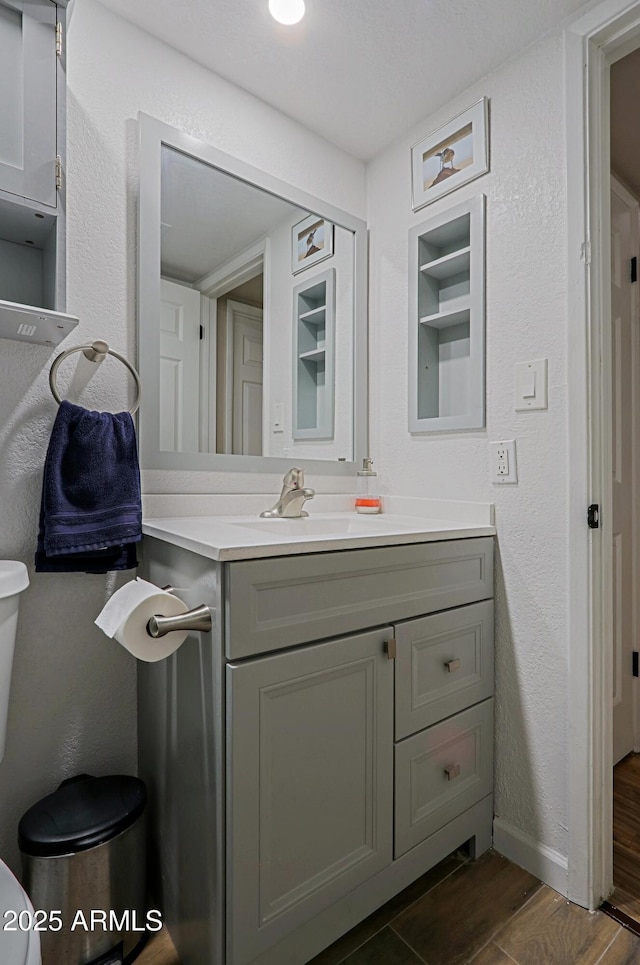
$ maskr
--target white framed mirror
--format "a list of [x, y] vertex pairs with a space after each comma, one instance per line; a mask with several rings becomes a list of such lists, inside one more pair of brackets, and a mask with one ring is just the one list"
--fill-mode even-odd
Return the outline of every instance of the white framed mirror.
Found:
[[[219, 471], [283, 471], [296, 464], [318, 473], [352, 474], [367, 452], [367, 229], [364, 221], [147, 115], [139, 113], [140, 167], [138, 279], [138, 357], [143, 390], [140, 412], [141, 468]], [[332, 278], [330, 310], [313, 297], [326, 277]], [[308, 305], [299, 297], [301, 290], [309, 292]], [[308, 431], [300, 431], [301, 413]]]

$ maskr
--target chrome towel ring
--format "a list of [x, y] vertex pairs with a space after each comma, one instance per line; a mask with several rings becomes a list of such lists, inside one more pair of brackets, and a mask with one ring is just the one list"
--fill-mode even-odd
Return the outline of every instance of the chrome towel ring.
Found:
[[57, 390], [56, 377], [60, 365], [68, 356], [81, 351], [88, 360], [97, 364], [103, 361], [107, 355], [111, 355], [124, 364], [134, 379], [136, 391], [136, 396], [133, 404], [129, 411], [133, 415], [139, 407], [141, 392], [141, 383], [139, 375], [134, 366], [122, 355], [110, 348], [107, 342], [103, 340], [96, 340], [91, 343], [70, 348], [58, 355], [52, 364], [49, 375], [49, 383], [52, 394], [56, 402], [60, 404], [62, 400]]

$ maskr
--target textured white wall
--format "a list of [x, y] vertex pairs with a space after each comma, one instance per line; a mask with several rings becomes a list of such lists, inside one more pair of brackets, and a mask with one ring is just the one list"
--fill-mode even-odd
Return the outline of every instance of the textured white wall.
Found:
[[[92, 0], [85, 0], [73, 9], [68, 38], [68, 309], [81, 317], [81, 324], [68, 341], [72, 345], [100, 336], [133, 359], [135, 344], [135, 266], [137, 155], [136, 115], [140, 109], [199, 137], [361, 217], [366, 210], [364, 166], [253, 97], [228, 84], [117, 17]], [[108, 580], [100, 576], [32, 574], [32, 584], [22, 601], [5, 760], [0, 765], [0, 855], [16, 867], [15, 827], [22, 811], [66, 776], [81, 770], [99, 773], [135, 770], [135, 661], [98, 632], [92, 623], [108, 592]], [[55, 408], [48, 389], [49, 349], [3, 341], [0, 356], [0, 557], [33, 560], [43, 462]], [[281, 477], [243, 474], [213, 474], [187, 480], [181, 473], [152, 474], [148, 482], [158, 491], [277, 492]], [[88, 405], [121, 408], [125, 389], [115, 368], [108, 371], [106, 367], [84, 396]], [[348, 482], [323, 476], [322, 489], [338, 491]]]
[[[567, 564], [566, 213], [563, 117], [563, 60], [559, 31], [457, 98], [369, 165], [368, 189], [371, 242], [371, 451], [379, 470], [383, 493], [496, 502], [499, 558], [496, 610], [497, 660], [496, 813], [544, 845], [567, 855]], [[487, 198], [487, 430], [410, 436], [407, 426], [407, 285], [408, 229], [446, 207], [481, 191]], [[486, 94], [491, 98], [491, 172], [414, 214], [410, 201], [410, 146]], [[513, 398], [513, 363], [542, 357], [549, 358], [549, 411], [515, 413]], [[489, 440], [517, 439], [519, 485], [499, 487], [490, 482]]]

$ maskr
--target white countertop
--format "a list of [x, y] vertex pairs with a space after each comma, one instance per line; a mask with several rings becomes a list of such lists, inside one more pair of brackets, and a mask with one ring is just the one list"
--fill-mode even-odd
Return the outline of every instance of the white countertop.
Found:
[[216, 561], [229, 561], [390, 545], [395, 545], [495, 535], [495, 527], [485, 522], [459, 521], [393, 513], [370, 515], [353, 512], [317, 513], [298, 519], [261, 519], [257, 516], [183, 516], [144, 519], [143, 528], [144, 535], [158, 538]]

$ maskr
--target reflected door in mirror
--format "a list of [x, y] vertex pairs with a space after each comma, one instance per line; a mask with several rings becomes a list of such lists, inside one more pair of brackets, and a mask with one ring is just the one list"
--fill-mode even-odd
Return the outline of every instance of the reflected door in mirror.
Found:
[[199, 412], [198, 380], [193, 377], [199, 371], [200, 339], [200, 294], [192, 289], [162, 279], [161, 286], [160, 340], [160, 445], [163, 450], [176, 451], [198, 451]]

